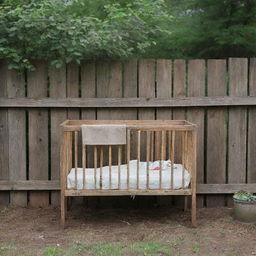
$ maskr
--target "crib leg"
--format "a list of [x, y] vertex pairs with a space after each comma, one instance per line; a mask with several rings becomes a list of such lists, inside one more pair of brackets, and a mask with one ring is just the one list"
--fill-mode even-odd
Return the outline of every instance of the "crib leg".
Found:
[[194, 193], [196, 192], [192, 193], [192, 197], [191, 208], [191, 214], [192, 222], [192, 226], [195, 227], [197, 226], [196, 217], [196, 193]]
[[65, 197], [65, 196], [61, 194], [61, 225], [64, 229], [65, 227], [65, 220], [67, 209], [67, 197]]

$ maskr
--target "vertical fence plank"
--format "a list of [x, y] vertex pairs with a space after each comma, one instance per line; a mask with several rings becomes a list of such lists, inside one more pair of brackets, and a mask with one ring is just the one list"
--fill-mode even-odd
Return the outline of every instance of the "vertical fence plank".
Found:
[[[9, 141], [9, 172], [10, 180], [13, 181], [26, 180], [26, 113], [24, 109], [20, 108], [21, 109], [9, 109], [8, 112]], [[21, 71], [11, 70], [7, 70], [7, 85], [8, 97], [13, 98], [25, 97], [25, 82], [24, 73]], [[21, 191], [14, 191], [10, 193], [10, 204], [18, 206], [27, 206], [27, 192]]]
[[[154, 98], [155, 96], [155, 60], [149, 59], [143, 59], [139, 61], [139, 92], [139, 97], [147, 97]], [[140, 108], [138, 111], [138, 116], [139, 120], [154, 120], [155, 118], [155, 109], [153, 108]], [[141, 145], [144, 149], [146, 145], [146, 138], [143, 133], [142, 135], [141, 141]], [[143, 150], [141, 153], [141, 160], [144, 161], [146, 160], [146, 151]]]
[[[186, 95], [186, 64], [185, 60], [178, 59], [180, 60], [174, 60], [173, 83], [173, 97], [185, 97]], [[173, 158], [176, 163], [181, 163], [182, 157], [182, 140], [180, 132], [176, 132], [175, 135], [175, 139], [174, 144], [175, 142], [174, 154], [175, 154], [174, 158]], [[185, 119], [186, 111], [184, 108], [174, 108], [173, 111], [173, 119], [176, 120], [183, 120]], [[182, 207], [183, 207], [184, 203], [184, 198], [179, 196], [175, 196], [174, 199], [175, 206]]]
[[[118, 98], [122, 98], [122, 63], [118, 60], [111, 61], [102, 61], [97, 63], [97, 97], [102, 98], [114, 97]], [[97, 109], [97, 120], [110, 120], [121, 119], [119, 120], [125, 119], [122, 110], [118, 109], [114, 109], [108, 108], [110, 109]], [[118, 161], [117, 154], [118, 156], [117, 147], [113, 145], [112, 150], [112, 164], [117, 166]], [[108, 207], [111, 205], [113, 205], [113, 198], [101, 198], [101, 204]], [[118, 206], [122, 203], [120, 198], [118, 198], [114, 201]], [[109, 155], [106, 147], [104, 150], [104, 155]], [[108, 158], [104, 159], [104, 164], [108, 165]]]
[[[173, 93], [173, 97], [185, 97], [186, 95], [186, 64], [185, 60], [174, 60], [174, 68]], [[181, 163], [181, 149], [182, 151], [181, 137], [179, 133], [176, 133], [175, 140], [175, 158], [174, 158], [177, 163]], [[186, 112], [184, 108], [177, 108], [173, 109], [173, 119], [176, 120], [183, 120], [187, 118], [185, 118]]]
[[[230, 107], [229, 112], [229, 130], [228, 153], [228, 183], [246, 183], [246, 143], [247, 111], [246, 107]], [[247, 84], [248, 60], [244, 58], [229, 58], [229, 71], [230, 75], [229, 88], [229, 96], [247, 96]], [[228, 203], [230, 205], [233, 203], [230, 197]]]
[[[136, 60], [125, 60], [123, 66], [123, 94], [124, 98], [133, 97], [137, 97], [137, 85], [138, 71], [137, 73], [138, 67], [138, 61]], [[137, 118], [138, 111], [135, 107], [131, 109], [124, 109], [123, 112], [125, 119], [130, 120], [136, 120]], [[135, 135], [132, 131], [131, 134], [130, 143], [131, 147], [131, 159], [135, 159], [136, 157], [136, 149], [135, 151], [136, 141]]]
[[[83, 61], [81, 64], [81, 97], [84, 98], [95, 98], [96, 96], [96, 63], [93, 61]], [[81, 118], [84, 120], [95, 120], [96, 118], [96, 109], [82, 109], [81, 112]], [[88, 147], [87, 154], [87, 161], [88, 167], [93, 167], [93, 151], [92, 147]]]
[[[95, 61], [83, 61], [81, 64], [81, 97], [84, 98], [95, 98], [96, 96], [96, 65]], [[96, 109], [92, 108], [88, 109], [82, 109], [81, 112], [81, 119], [86, 120], [95, 120], [96, 118]], [[88, 146], [90, 147], [87, 147], [87, 166], [91, 168], [93, 167], [94, 163], [94, 154], [93, 147]], [[93, 198], [89, 197], [88, 199], [87, 197], [87, 204], [90, 208], [91, 207], [95, 206], [96, 201], [95, 198]]]
[[[28, 115], [29, 113], [29, 127], [28, 131], [29, 135], [29, 180], [48, 180], [48, 165], [49, 161], [48, 156], [48, 109], [30, 109]], [[47, 64], [43, 61], [35, 61], [34, 64], [36, 68], [36, 71], [28, 72], [27, 85], [27, 93], [28, 97], [37, 98], [43, 97], [47, 97]], [[43, 191], [34, 191], [30, 193], [29, 204], [33, 207], [44, 207], [49, 205], [49, 192]]]
[[[195, 108], [187, 110], [187, 119], [192, 122], [198, 125], [197, 148], [197, 183], [204, 183], [204, 122], [205, 110], [201, 108]], [[188, 85], [187, 94], [192, 97], [197, 96], [205, 96], [205, 60], [191, 60], [188, 64]], [[197, 196], [198, 201], [197, 202], [199, 207], [202, 207], [204, 203], [203, 196]]]
[[[163, 59], [161, 60], [157, 60], [156, 63], [156, 86], [157, 91], [156, 92], [157, 98], [166, 98], [170, 99], [172, 96], [172, 61]], [[166, 160], [166, 134], [164, 134], [163, 142], [162, 140], [162, 136], [161, 132], [157, 132], [159, 133], [156, 133], [156, 145], [155, 149], [156, 153], [156, 159]], [[172, 118], [172, 109], [170, 108], [158, 108], [156, 111], [156, 115], [157, 119], [162, 120], [171, 120]], [[157, 197], [157, 200], [160, 205], [169, 205], [170, 203], [170, 197], [163, 197], [159, 196], [161, 197]], [[162, 145], [162, 141], [163, 143], [165, 145]]]
[[[9, 178], [9, 148], [8, 150], [9, 143], [8, 116], [8, 110], [6, 109], [0, 109], [0, 163], [0, 180], [8, 180]], [[0, 97], [7, 97], [7, 65], [6, 61], [1, 60], [0, 63]], [[1, 191], [0, 194], [0, 204], [7, 205], [9, 204], [9, 195], [10, 195], [9, 191]]]
[[[256, 131], [256, 106], [252, 106], [249, 110], [248, 117], [249, 118], [248, 123], [248, 162], [247, 167], [248, 165], [247, 182], [250, 183], [256, 183]], [[249, 77], [250, 81], [249, 82], [249, 95], [252, 96], [256, 96], [256, 58], [252, 58], [251, 60], [250, 58], [250, 69], [249, 67], [250, 72]]]
[[[207, 179], [207, 183], [214, 184], [224, 184], [226, 181], [226, 118], [226, 108], [212, 108], [207, 110], [207, 148], [205, 149], [207, 153], [207, 171], [206, 175]], [[227, 81], [226, 60], [208, 60], [208, 91], [208, 96], [225, 96], [227, 91]], [[225, 206], [225, 199], [223, 195], [207, 195], [207, 207]]]
[[[61, 134], [60, 125], [62, 122], [66, 120], [67, 116], [66, 109], [56, 109], [52, 108], [51, 111], [51, 169], [51, 180], [59, 179], [60, 175], [60, 138]], [[62, 66], [61, 68], [56, 68], [51, 66], [49, 71], [50, 91], [50, 98], [66, 98], [66, 66]], [[55, 191], [52, 191], [51, 196], [51, 205], [55, 206], [59, 205], [59, 192]]]
[[[65, 95], [69, 98], [78, 98], [79, 96], [79, 66], [75, 63], [71, 63], [67, 64], [67, 80], [66, 84], [67, 90], [67, 95]], [[67, 110], [67, 118], [71, 120], [79, 120], [80, 118], [80, 109], [78, 108], [72, 108]]]
[[[151, 59], [143, 59], [139, 61], [138, 81], [139, 80], [138, 88], [139, 92], [139, 97], [147, 97], [154, 98], [155, 96], [155, 60]], [[154, 120], [155, 118], [155, 109], [153, 108], [140, 108], [138, 111], [138, 119], [141, 120]], [[146, 138], [145, 133], [141, 133], [141, 146], [143, 150], [141, 152], [141, 161], [145, 161], [146, 159]], [[152, 205], [152, 199], [148, 198], [149, 197], [143, 197], [138, 200], [139, 205], [147, 206]]]

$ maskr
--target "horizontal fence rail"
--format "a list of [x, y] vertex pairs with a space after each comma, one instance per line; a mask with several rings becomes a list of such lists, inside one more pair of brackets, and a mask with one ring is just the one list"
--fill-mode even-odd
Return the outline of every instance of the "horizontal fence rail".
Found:
[[[58, 181], [43, 181], [33, 180], [35, 181], [29, 180], [31, 181], [19, 181], [15, 182], [5, 181], [0, 181], [0, 191], [33, 191], [48, 190], [52, 190], [59, 191], [60, 189], [60, 182]], [[241, 190], [247, 190], [256, 193], [256, 183], [253, 183], [249, 184], [197, 184], [197, 194], [232, 194]]]
[[[33, 61], [36, 68], [34, 72], [9, 70], [7, 62], [0, 59], [0, 204], [4, 204], [40, 206], [59, 205], [59, 191], [60, 141], [61, 133], [59, 125], [66, 120], [114, 120], [188, 120], [198, 126], [197, 155], [197, 180], [198, 206], [219, 206], [232, 205], [231, 194], [241, 189], [255, 192], [256, 174], [256, 58], [229, 58], [231, 59], [188, 60], [148, 59], [84, 61], [79, 65], [71, 63], [58, 69], [51, 66], [45, 61]], [[90, 164], [93, 160], [94, 152], [86, 151], [83, 158], [76, 159], [78, 167], [82, 167], [83, 160]], [[176, 159], [182, 145], [177, 145], [174, 154]], [[131, 160], [136, 157], [137, 151], [131, 148]], [[81, 137], [78, 135], [78, 150], [81, 150]], [[180, 198], [174, 198], [175, 205], [181, 205]], [[151, 143], [151, 138], [145, 138], [144, 144]], [[118, 153], [113, 150], [111, 157], [116, 158]], [[152, 152], [148, 152], [146, 157], [152, 158]], [[100, 149], [97, 153], [100, 159]]]
[[0, 98], [0, 107], [7, 108], [5, 107], [12, 108], [22, 107], [27, 108], [52, 108], [50, 107], [59, 108], [134, 108], [157, 107], [206, 107], [229, 106], [252, 106], [256, 105], [256, 97], [250, 96], [242, 96], [238, 97], [232, 96], [217, 96], [213, 97], [179, 97], [171, 99], [157, 98], [108, 98], [70, 98], [64, 99], [58, 98], [54, 99], [50, 98], [43, 98], [39, 99], [31, 98], [18, 98], [20, 99], [12, 98]]

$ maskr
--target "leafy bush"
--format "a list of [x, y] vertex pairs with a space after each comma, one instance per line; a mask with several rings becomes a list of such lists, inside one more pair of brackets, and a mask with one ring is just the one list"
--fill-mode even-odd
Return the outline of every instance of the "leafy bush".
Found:
[[112, 1], [102, 6], [99, 14], [95, 9], [88, 14], [85, 8], [89, 8], [93, 1], [79, 0], [39, 0], [27, 1], [23, 0], [22, 4], [18, 4], [14, 1], [9, 1], [0, 7], [0, 58], [4, 58], [10, 60], [9, 68], [17, 68], [24, 67], [32, 69], [31, 59], [44, 59], [51, 60], [51, 63], [57, 67], [63, 66], [61, 65], [73, 61], [79, 63], [81, 59], [96, 58], [123, 58], [141, 55], [146, 49], [155, 44], [155, 39], [158, 33], [169, 33], [163, 29], [159, 25], [165, 23], [171, 19], [163, 7], [165, 1], [161, 0], [151, 0], [145, 1], [141, 0], [127, 1], [124, 4]]

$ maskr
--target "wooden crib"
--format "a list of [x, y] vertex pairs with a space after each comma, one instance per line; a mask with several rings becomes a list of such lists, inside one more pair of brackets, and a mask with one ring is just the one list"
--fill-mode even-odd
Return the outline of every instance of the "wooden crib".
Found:
[[[61, 172], [61, 222], [64, 227], [67, 208], [67, 198], [74, 196], [116, 196], [139, 195], [180, 195], [191, 196], [191, 207], [192, 225], [196, 227], [196, 125], [184, 120], [96, 120], [67, 120], [61, 124], [62, 133], [60, 162]], [[119, 124], [126, 125], [126, 144], [122, 145], [83, 145], [81, 137], [81, 125], [94, 125], [97, 124]], [[152, 170], [150, 167], [159, 162], [159, 166]], [[166, 169], [163, 168], [166, 163]], [[179, 188], [177, 186], [179, 180]]]

